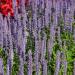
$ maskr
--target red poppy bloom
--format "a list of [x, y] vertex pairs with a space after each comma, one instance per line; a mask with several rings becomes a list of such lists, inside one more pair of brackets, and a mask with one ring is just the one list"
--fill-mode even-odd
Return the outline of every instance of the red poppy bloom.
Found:
[[[0, 11], [3, 15], [7, 16], [8, 14], [9, 12], [12, 17], [14, 15], [12, 5], [12, 0], [0, 0], [0, 7], [1, 11]], [[29, 0], [25, 0], [25, 6], [29, 6], [28, 5]], [[17, 0], [17, 7], [19, 4], [19, 0]]]

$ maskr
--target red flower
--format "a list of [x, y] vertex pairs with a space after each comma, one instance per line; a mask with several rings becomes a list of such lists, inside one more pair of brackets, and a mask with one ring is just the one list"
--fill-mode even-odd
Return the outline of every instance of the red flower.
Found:
[[[8, 15], [9, 12], [12, 17], [14, 15], [12, 5], [12, 0], [0, 0], [1, 5], [0, 3], [0, 5], [1, 13], [6, 16]], [[29, 0], [25, 0], [25, 6], [28, 6]], [[17, 0], [17, 7], [19, 4], [19, 0]]]
[[5, 4], [3, 5], [1, 5], [1, 11], [2, 9], [1, 13], [6, 16], [8, 15], [9, 12], [12, 17], [13, 15], [13, 9], [9, 6], [11, 5]]

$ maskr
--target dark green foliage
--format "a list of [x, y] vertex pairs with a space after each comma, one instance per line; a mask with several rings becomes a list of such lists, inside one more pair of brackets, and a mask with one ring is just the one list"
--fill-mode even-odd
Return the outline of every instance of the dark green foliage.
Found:
[[[54, 75], [55, 65], [55, 58], [53, 58], [49, 61], [48, 62], [48, 75]], [[52, 57], [54, 57], [54, 54], [52, 54]]]
[[26, 51], [27, 54], [29, 49], [30, 50], [31, 49], [34, 54], [35, 47], [35, 43], [34, 40], [30, 35], [27, 39]]
[[50, 37], [50, 27], [45, 27], [44, 30], [46, 34], [47, 38], [47, 41]]
[[27, 75], [27, 66], [28, 65], [24, 64], [24, 75]]
[[14, 61], [12, 69], [12, 75], [18, 75], [19, 67], [19, 65], [20, 63], [18, 54], [15, 52], [14, 51], [14, 56], [13, 63]]
[[34, 71], [33, 70], [32, 75], [36, 75], [36, 71]]
[[0, 57], [3, 58], [4, 70], [4, 72], [6, 72], [6, 68], [7, 60], [7, 55], [4, 50], [0, 48]]
[[63, 31], [61, 35], [61, 37], [64, 44], [64, 40], [66, 42], [65, 47], [63, 43], [63, 49], [61, 49], [65, 52], [66, 56], [66, 59], [68, 64], [67, 65], [67, 75], [72, 75], [73, 71], [73, 64], [75, 57], [75, 44], [73, 38], [73, 34], [67, 31]]

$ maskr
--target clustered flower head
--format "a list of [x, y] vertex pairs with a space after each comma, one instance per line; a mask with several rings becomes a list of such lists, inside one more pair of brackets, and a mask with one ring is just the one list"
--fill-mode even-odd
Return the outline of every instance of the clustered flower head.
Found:
[[[9, 12], [12, 17], [14, 15], [12, 5], [12, 0], [0, 0], [0, 13], [1, 13], [5, 16], [9, 15], [8, 14]], [[30, 0], [25, 0], [25, 5], [27, 6], [29, 1]], [[17, 7], [19, 4], [19, 0], [15, 0], [17, 1]]]

